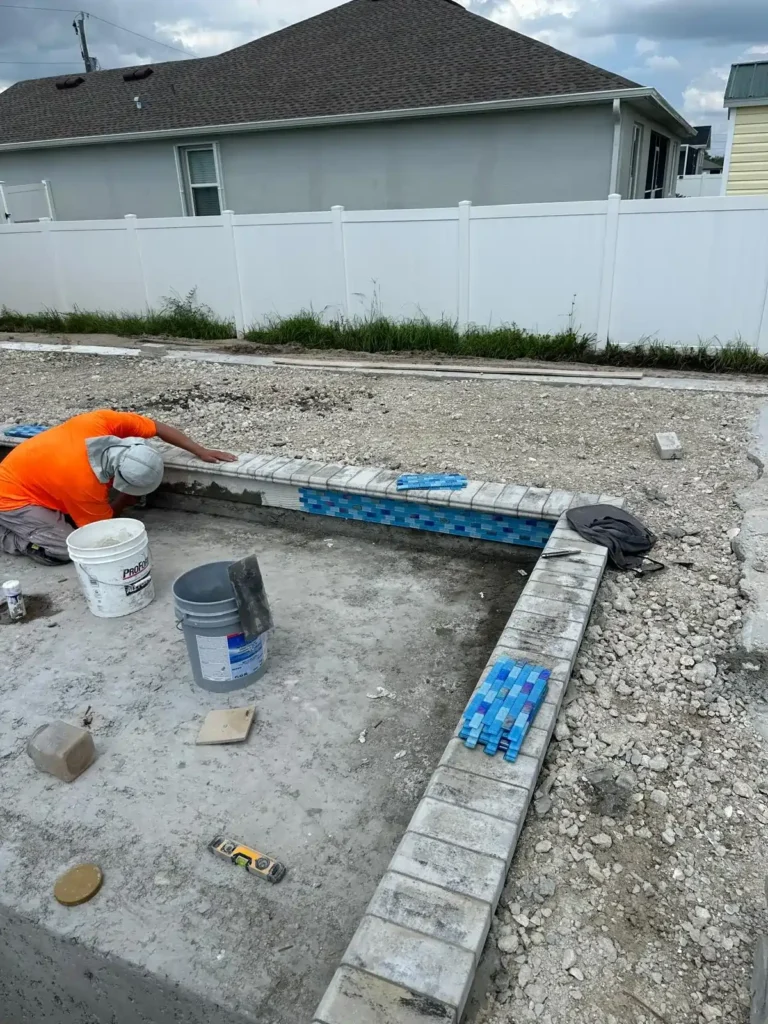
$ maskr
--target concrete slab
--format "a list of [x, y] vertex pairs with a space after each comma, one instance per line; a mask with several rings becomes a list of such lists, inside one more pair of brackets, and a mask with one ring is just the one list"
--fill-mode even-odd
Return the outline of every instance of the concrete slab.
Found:
[[[172, 1018], [180, 1024], [295, 1024], [310, 1020], [401, 838], [525, 580], [515, 568], [532, 566], [538, 553], [478, 546], [472, 558], [447, 552], [425, 536], [423, 547], [381, 542], [381, 533], [306, 531], [157, 510], [147, 513], [158, 599], [149, 608], [125, 619], [97, 620], [86, 611], [72, 567], [48, 569], [0, 555], [0, 573], [20, 577], [27, 595], [40, 595], [38, 619], [0, 628], [3, 674], [0, 683], [0, 821], [0, 1000], [4, 1021], [74, 1024], [84, 1020], [147, 1024]], [[194, 686], [181, 634], [174, 628], [170, 587], [174, 577], [194, 565], [253, 552], [259, 556], [276, 623], [268, 671], [255, 685], [229, 695], [211, 694]], [[58, 718], [77, 723], [90, 705], [99, 760], [69, 786], [37, 772], [23, 747], [39, 724]], [[218, 833], [257, 847], [287, 863], [288, 875], [273, 887], [210, 855], [206, 844]], [[201, 722], [211, 708], [256, 704], [256, 720], [246, 744], [227, 747], [195, 746]], [[70, 910], [56, 904], [51, 889], [60, 872], [82, 860], [96, 861], [106, 873], [103, 889], [91, 903]], [[484, 816], [439, 802], [439, 811], [484, 820]], [[380, 685], [398, 696], [371, 700]], [[492, 817], [493, 827], [512, 827]]]

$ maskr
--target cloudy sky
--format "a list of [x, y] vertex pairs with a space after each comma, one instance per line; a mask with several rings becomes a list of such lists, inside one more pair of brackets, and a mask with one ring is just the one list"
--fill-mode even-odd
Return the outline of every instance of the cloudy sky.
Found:
[[[465, 8], [657, 89], [694, 124], [711, 123], [715, 126], [713, 149], [721, 152], [726, 138], [722, 94], [731, 62], [768, 55], [768, 0], [461, 0]], [[182, 53], [164, 47], [161, 42], [201, 56], [210, 55], [338, 5], [341, 0], [83, 0], [92, 15], [87, 24], [91, 50], [105, 68], [184, 57]], [[0, 0], [0, 89], [20, 79], [71, 72], [82, 66], [72, 23], [73, 11], [63, 9], [67, 0]], [[157, 41], [152, 42], [114, 26], [118, 24]], [[57, 10], [24, 10], [36, 6]]]

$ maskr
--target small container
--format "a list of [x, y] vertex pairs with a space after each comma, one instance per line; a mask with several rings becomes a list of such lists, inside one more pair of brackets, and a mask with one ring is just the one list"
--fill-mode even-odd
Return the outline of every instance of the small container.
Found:
[[7, 604], [9, 618], [13, 621], [23, 619], [26, 615], [26, 609], [20, 581], [16, 580], [8, 580], [2, 584], [2, 592]]

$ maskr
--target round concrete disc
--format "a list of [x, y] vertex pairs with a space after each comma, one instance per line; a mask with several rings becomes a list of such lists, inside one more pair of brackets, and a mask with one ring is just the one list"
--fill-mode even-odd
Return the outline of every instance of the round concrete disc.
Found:
[[57, 901], [66, 906], [74, 906], [82, 904], [90, 900], [100, 890], [103, 880], [103, 874], [100, 868], [94, 864], [81, 864], [69, 870], [58, 879], [54, 888], [54, 895]]

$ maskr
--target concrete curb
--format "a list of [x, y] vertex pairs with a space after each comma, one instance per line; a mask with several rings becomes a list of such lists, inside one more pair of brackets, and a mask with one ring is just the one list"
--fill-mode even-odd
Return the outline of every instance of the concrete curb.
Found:
[[[581, 504], [608, 503], [622, 507], [624, 499], [471, 480], [463, 491], [396, 493], [394, 471], [295, 460], [284, 456], [243, 454], [236, 463], [207, 464], [157, 441], [167, 466], [163, 486], [188, 494], [472, 538], [557, 550], [578, 547], [579, 554], [538, 562], [481, 675], [478, 687], [501, 654], [551, 669], [548, 694], [514, 764], [466, 747], [456, 736], [450, 740], [403, 837], [315, 1014], [315, 1024], [433, 1024], [460, 1020], [521, 830], [607, 560], [607, 548], [586, 542], [568, 526], [564, 511]], [[0, 426], [0, 446], [12, 447], [20, 441], [4, 437]]]
[[737, 495], [737, 502], [744, 513], [740, 532], [732, 542], [733, 551], [742, 563], [741, 591], [749, 598], [749, 605], [745, 610], [742, 631], [742, 646], [746, 652], [756, 654], [768, 654], [768, 478], [765, 474], [765, 468], [768, 463], [768, 404], [759, 411], [747, 457], [757, 466], [758, 476], [755, 482]]

